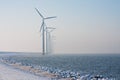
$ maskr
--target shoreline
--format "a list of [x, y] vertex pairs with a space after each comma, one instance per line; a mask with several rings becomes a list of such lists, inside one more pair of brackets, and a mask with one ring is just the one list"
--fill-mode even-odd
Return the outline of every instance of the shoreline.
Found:
[[24, 72], [11, 67], [4, 64], [0, 62], [0, 80], [51, 80], [49, 78], [45, 77], [38, 76], [27, 73]]
[[26, 63], [22, 63], [21, 61], [12, 60], [11, 58], [6, 58], [2, 57], [1, 59], [0, 57], [0, 62], [1, 62], [7, 66], [10, 66], [14, 68], [14, 69], [18, 69], [24, 72], [25, 72], [36, 75], [36, 76], [49, 78], [49, 80], [99, 80], [97, 79], [102, 80], [117, 80], [114, 78], [110, 79], [112, 78], [107, 78], [106, 76], [106, 78], [101, 75], [93, 75], [89, 74], [81, 75], [79, 74], [81, 73], [68, 71], [66, 70], [67, 71], [61, 70], [56, 68], [56, 69], [48, 67], [43, 66], [39, 66]]
[[[50, 73], [46, 71], [34, 68], [31, 66], [27, 66], [23, 65], [20, 63], [10, 63], [4, 60], [1, 60], [0, 63], [1, 64], [8, 66], [12, 67], [14, 69], [18, 70], [29, 73], [36, 76], [42, 77], [49, 78], [49, 80], [74, 80], [71, 78], [58, 78], [59, 75], [57, 74]], [[1, 62], [2, 62], [3, 63], [1, 63]], [[78, 78], [78, 80], [79, 80], [79, 79]]]

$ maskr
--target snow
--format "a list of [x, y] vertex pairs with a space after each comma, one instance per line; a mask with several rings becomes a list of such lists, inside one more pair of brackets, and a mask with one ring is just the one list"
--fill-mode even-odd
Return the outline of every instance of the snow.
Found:
[[0, 80], [51, 80], [49, 78], [36, 76], [32, 74], [18, 70], [19, 69], [15, 69], [11, 67], [0, 63]]

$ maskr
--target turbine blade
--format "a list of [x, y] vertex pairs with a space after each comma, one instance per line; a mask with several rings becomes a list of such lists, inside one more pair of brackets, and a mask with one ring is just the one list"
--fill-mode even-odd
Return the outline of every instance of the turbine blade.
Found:
[[43, 31], [47, 31], [47, 26], [44, 22], [45, 30]]
[[35, 8], [35, 9], [39, 15], [43, 18], [44, 18], [37, 8]]
[[51, 32], [55, 30], [56, 28], [51, 27], [47, 27], [47, 32], [51, 33]]
[[57, 29], [52, 27], [51, 27], [47, 27], [47, 29]]
[[44, 22], [43, 22], [40, 28], [40, 33], [44, 25]]
[[56, 18], [56, 16], [52, 16], [54, 17], [47, 17], [43, 19], [46, 19]]

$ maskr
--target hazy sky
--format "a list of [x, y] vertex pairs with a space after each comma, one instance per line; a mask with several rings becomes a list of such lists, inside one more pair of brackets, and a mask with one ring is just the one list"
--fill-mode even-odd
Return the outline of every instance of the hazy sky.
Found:
[[54, 35], [54, 49], [55, 53], [120, 53], [120, 0], [0, 0], [0, 51], [20, 51], [25, 52], [23, 51], [30, 52], [41, 52], [41, 40], [39, 30], [39, 28], [41, 24], [41, 19], [39, 15], [36, 12], [34, 8], [38, 8], [41, 13], [45, 16], [57, 16], [57, 19], [50, 20], [46, 21], [48, 27], [54, 27], [57, 29], [51, 34]]

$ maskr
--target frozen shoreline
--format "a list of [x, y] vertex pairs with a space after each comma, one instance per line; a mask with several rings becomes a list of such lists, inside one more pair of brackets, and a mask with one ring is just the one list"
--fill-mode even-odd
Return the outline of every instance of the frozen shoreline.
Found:
[[[34, 65], [30, 63], [32, 62], [29, 62], [29, 63], [23, 60], [22, 62], [22, 60], [18, 61], [19, 60], [12, 58], [14, 57], [1, 57], [0, 60], [0, 62], [7, 66], [7, 67], [11, 67], [11, 68], [16, 70], [16, 69], [23, 72], [33, 75], [44, 78], [44, 79], [38, 79], [40, 80], [47, 80], [45, 79], [49, 80], [117, 80], [114, 78], [110, 78], [104, 77], [101, 75], [94, 75], [88, 74], [80, 75], [80, 74], [79, 72], [75, 72], [68, 70], [62, 70], [57, 68], [38, 65]], [[30, 79], [31, 80], [38, 80], [36, 79]], [[29, 79], [24, 79], [27, 80], [29, 80]], [[21, 80], [20, 78], [19, 80]], [[21, 79], [23, 80], [25, 80], [23, 79]]]
[[[44, 70], [39, 69], [35, 68], [34, 68], [31, 66], [25, 66], [20, 63], [10, 63], [4, 60], [1, 60], [0, 65], [0, 70], [3, 70], [1, 71], [0, 72], [0, 80], [97, 80], [97, 78], [100, 80], [116, 80], [114, 79], [110, 79], [106, 78], [106, 79], [99, 76], [99, 75], [90, 79], [89, 76], [90, 75], [80, 76], [79, 79], [75, 79], [71, 77], [63, 78], [62, 77], [58, 78], [59, 75], [57, 74], [50, 73]], [[64, 73], [67, 73], [65, 72], [64, 71], [63, 76], [67, 75], [65, 74]], [[69, 74], [67, 74], [68, 75], [69, 77]], [[74, 74], [73, 77], [75, 76]]]
[[37, 76], [27, 73], [24, 72], [13, 68], [9, 66], [5, 65], [1, 63], [0, 64], [0, 80], [51, 80], [49, 78]]

